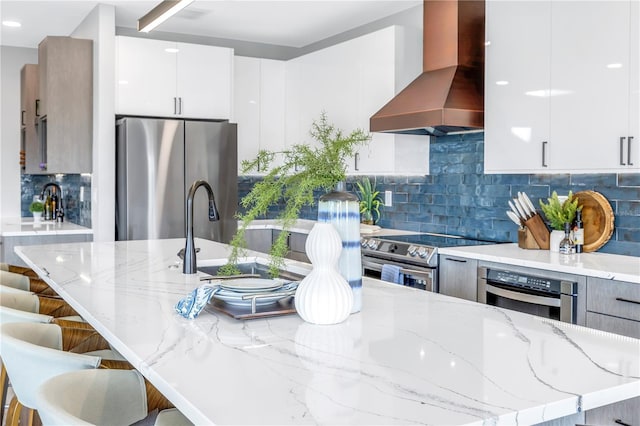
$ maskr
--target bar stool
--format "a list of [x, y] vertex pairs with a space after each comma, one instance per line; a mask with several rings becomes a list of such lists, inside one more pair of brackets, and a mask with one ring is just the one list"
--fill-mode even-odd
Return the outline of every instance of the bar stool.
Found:
[[32, 273], [23, 273], [11, 272], [11, 270], [3, 269], [0, 268], [0, 285], [7, 286], [44, 295], [50, 296], [59, 297], [55, 291], [50, 288], [48, 284], [37, 276], [34, 271], [28, 270]]
[[[45, 426], [54, 425], [116, 425], [131, 424], [146, 418], [150, 410], [148, 403], [148, 395], [143, 377], [136, 370], [86, 370], [65, 373], [52, 378], [43, 383], [36, 392], [36, 396], [40, 416]], [[176, 426], [193, 424], [175, 408], [159, 411], [155, 421], [155, 426]]]
[[0, 285], [9, 287], [25, 291], [30, 291], [30, 281], [29, 277], [22, 275], [10, 272], [4, 270], [0, 270]]
[[29, 416], [29, 426], [33, 421], [33, 410], [37, 409], [35, 405], [35, 392], [39, 384], [51, 377], [64, 372], [99, 367], [103, 358], [112, 358], [111, 364], [118, 363], [124, 368], [132, 368], [122, 357], [108, 349], [108, 343], [94, 330], [61, 327], [56, 324], [49, 324], [20, 322], [22, 323], [0, 323], [0, 355], [17, 399], [16, 403], [12, 402], [6, 421], [7, 426], [17, 424], [23, 406], [31, 409]]

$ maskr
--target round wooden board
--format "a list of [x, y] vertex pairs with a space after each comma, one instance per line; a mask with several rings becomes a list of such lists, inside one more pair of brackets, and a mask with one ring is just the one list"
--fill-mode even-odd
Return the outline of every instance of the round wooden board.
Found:
[[600, 193], [588, 190], [577, 192], [574, 196], [578, 198], [578, 206], [582, 206], [582, 218], [584, 226], [584, 239], [583, 252], [595, 252], [610, 240], [614, 227], [614, 214], [611, 206], [607, 199]]

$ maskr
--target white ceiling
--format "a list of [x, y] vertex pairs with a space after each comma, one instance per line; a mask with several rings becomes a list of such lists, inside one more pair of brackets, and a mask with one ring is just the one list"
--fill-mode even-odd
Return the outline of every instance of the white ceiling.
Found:
[[[300, 48], [343, 32], [422, 4], [421, 0], [225, 0], [198, 0], [158, 27], [157, 31], [180, 34], [248, 41]], [[44, 37], [51, 35], [68, 36], [99, 2], [88, 0], [62, 1], [52, 0], [0, 0], [0, 17], [2, 21], [11, 20], [21, 22], [22, 28], [12, 28], [1, 25], [0, 45], [35, 48]], [[122, 1], [105, 1], [101, 3], [115, 6], [116, 27], [136, 29], [136, 21], [161, 1]]]

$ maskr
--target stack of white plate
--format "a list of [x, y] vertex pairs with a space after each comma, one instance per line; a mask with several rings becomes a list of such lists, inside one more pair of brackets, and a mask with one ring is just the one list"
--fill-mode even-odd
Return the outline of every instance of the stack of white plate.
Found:
[[251, 306], [253, 296], [255, 296], [256, 306], [264, 306], [276, 303], [280, 299], [291, 296], [291, 291], [294, 290], [298, 283], [291, 283], [281, 280], [273, 279], [251, 278], [225, 280], [218, 284], [219, 288], [213, 293], [213, 298], [234, 306]]

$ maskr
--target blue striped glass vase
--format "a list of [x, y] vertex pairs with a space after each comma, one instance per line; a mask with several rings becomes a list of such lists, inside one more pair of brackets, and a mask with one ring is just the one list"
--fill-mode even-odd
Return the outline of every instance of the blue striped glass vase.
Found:
[[342, 242], [342, 250], [339, 261], [339, 270], [341, 274], [348, 282], [353, 292], [353, 304], [352, 313], [360, 312], [362, 303], [362, 269], [360, 245], [360, 224], [359, 199], [354, 194], [344, 191], [346, 185], [342, 181], [334, 190], [320, 197], [318, 208], [318, 221], [332, 223], [340, 235]]

